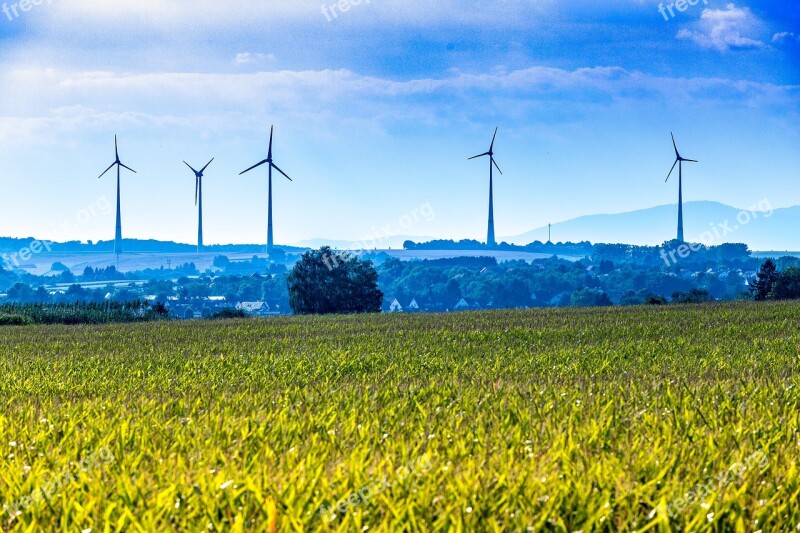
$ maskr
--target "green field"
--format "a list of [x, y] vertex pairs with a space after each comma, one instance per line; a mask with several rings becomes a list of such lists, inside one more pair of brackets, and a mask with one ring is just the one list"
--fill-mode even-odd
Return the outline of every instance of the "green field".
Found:
[[325, 530], [358, 531], [444, 530], [465, 531], [793, 531], [800, 528], [800, 429], [800, 304], [733, 304], [720, 306], [491, 312], [471, 314], [280, 319], [78, 327], [36, 326], [0, 328], [0, 504], [6, 503], [0, 523], [2, 530], [181, 531]]

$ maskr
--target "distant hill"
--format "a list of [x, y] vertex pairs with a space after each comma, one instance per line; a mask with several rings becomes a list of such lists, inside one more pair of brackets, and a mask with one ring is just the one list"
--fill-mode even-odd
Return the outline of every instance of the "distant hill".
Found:
[[[123, 249], [129, 253], [196, 253], [196, 245], [179, 243], [168, 241], [132, 239], [123, 239]], [[53, 252], [63, 253], [67, 252], [76, 253], [114, 253], [114, 241], [100, 241], [85, 243], [78, 241], [70, 241], [68, 242], [58, 242], [50, 244]], [[205, 253], [246, 253], [261, 254], [265, 252], [266, 244], [230, 244], [228, 245], [207, 245], [203, 248]], [[18, 238], [0, 237], [0, 251], [17, 251], [30, 245], [34, 238]], [[289, 252], [303, 251], [303, 249], [291, 246], [275, 245], [283, 250]]]
[[340, 250], [363, 249], [367, 251], [377, 248], [378, 250], [393, 249], [403, 249], [403, 243], [408, 240], [412, 240], [416, 242], [426, 242], [434, 239], [431, 237], [407, 236], [396, 235], [373, 240], [369, 238], [362, 240], [352, 240], [330, 239], [317, 238], [304, 240], [294, 244], [299, 247], [316, 249], [325, 246]]
[[[800, 251], [800, 206], [775, 210], [770, 214], [767, 203], [755, 210], [756, 217], [748, 211], [715, 202], [700, 201], [684, 203], [685, 240], [692, 242], [703, 242], [703, 238], [713, 237], [712, 245], [734, 242], [748, 244], [752, 250], [777, 251]], [[552, 225], [552, 238], [554, 242], [572, 242], [589, 241], [593, 243], [621, 243], [641, 245], [656, 245], [675, 238], [677, 230], [677, 203], [618, 214], [588, 215]], [[499, 240], [515, 244], [527, 244], [534, 241], [546, 241], [548, 233], [546, 226], [515, 236], [503, 237]]]
[[[697, 201], [684, 204], [685, 239], [692, 242], [703, 242], [703, 238], [712, 239], [708, 244], [715, 245], [733, 242], [747, 244], [753, 251], [800, 251], [800, 206], [774, 210], [770, 217], [769, 205], [755, 208], [755, 217], [748, 211], [715, 202]], [[617, 214], [587, 215], [552, 225], [552, 238], [554, 242], [622, 243], [640, 245], [659, 245], [676, 237], [677, 223], [677, 205], [665, 205]], [[434, 240], [430, 237], [396, 235], [379, 239], [374, 242], [315, 238], [280, 247], [289, 253], [327, 245], [337, 249], [352, 249], [355, 244], [368, 250], [375, 248], [401, 250], [405, 241], [410, 240], [418, 243]], [[125, 239], [123, 246], [127, 252], [152, 253], [195, 253], [195, 245], [165, 241]], [[86, 252], [113, 253], [113, 241], [100, 241], [89, 243], [74, 242], [56, 243], [52, 250], [58, 252]], [[264, 253], [265, 244], [237, 244], [206, 246], [205, 253]], [[547, 226], [514, 236], [502, 236], [497, 240], [519, 245], [525, 245], [536, 241], [547, 242]], [[19, 251], [34, 239], [0, 238], [0, 251]]]

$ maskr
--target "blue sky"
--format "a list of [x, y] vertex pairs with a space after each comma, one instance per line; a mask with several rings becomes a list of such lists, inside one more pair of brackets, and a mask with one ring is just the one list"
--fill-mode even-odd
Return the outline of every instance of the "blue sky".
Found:
[[[485, 239], [488, 184], [486, 164], [466, 159], [487, 149], [495, 126], [500, 126], [495, 155], [505, 175], [495, 181], [496, 234], [504, 237], [586, 214], [622, 212], [676, 202], [677, 183], [663, 183], [673, 159], [669, 135], [674, 130], [683, 155], [702, 161], [686, 170], [685, 198], [746, 207], [767, 197], [775, 208], [800, 204], [800, 5], [796, 2], [699, 2], [664, 18], [657, 2], [637, 0], [580, 1], [365, 0], [331, 17], [332, 0], [250, 1], [162, 0], [46, 0], [0, 14], [0, 192], [0, 235], [86, 240], [113, 239], [114, 217], [104, 206], [115, 197], [114, 179], [97, 177], [113, 160], [113, 135], [119, 134], [122, 160], [140, 173], [123, 175], [123, 236], [193, 242], [197, 235], [193, 177], [181, 160], [198, 166], [215, 157], [205, 179], [205, 231], [207, 243], [266, 241], [266, 174], [257, 172], [239, 177], [238, 172], [265, 158], [270, 125], [276, 125], [275, 160], [295, 181], [275, 180], [275, 240], [285, 244], [316, 237], [357, 241], [386, 226], [407, 235]], [[436, 214], [399, 227], [402, 218], [425, 204]]]

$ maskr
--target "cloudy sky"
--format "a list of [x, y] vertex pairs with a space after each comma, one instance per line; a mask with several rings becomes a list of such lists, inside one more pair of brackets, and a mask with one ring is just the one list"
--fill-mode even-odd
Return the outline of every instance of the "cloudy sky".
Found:
[[[336, 5], [318, 0], [40, 0], [37, 4], [7, 0], [0, 18], [0, 235], [86, 240], [113, 239], [114, 217], [106, 208], [116, 195], [113, 177], [96, 178], [114, 160], [114, 134], [119, 134], [122, 161], [139, 172], [123, 175], [123, 236], [193, 242], [196, 234], [194, 179], [181, 160], [199, 166], [216, 156], [205, 177], [205, 241], [257, 243], [266, 241], [266, 172], [238, 173], [266, 157], [270, 124], [276, 126], [275, 162], [295, 180], [275, 179], [276, 242], [291, 243], [315, 237], [357, 240], [383, 227], [406, 234], [452, 238], [485, 238], [488, 183], [486, 164], [466, 159], [487, 149], [495, 126], [499, 126], [496, 158], [505, 175], [496, 179], [496, 232], [503, 237], [585, 214], [621, 212], [676, 202], [677, 183], [663, 183], [674, 158], [669, 136], [673, 130], [684, 155], [701, 160], [686, 173], [685, 198], [747, 207], [767, 197], [775, 208], [800, 204], [800, 4], [797, 0], [724, 2], [699, 0], [677, 6], [646, 0], [494, 0], [352, 0]], [[400, 220], [425, 204], [436, 213], [401, 229]]]

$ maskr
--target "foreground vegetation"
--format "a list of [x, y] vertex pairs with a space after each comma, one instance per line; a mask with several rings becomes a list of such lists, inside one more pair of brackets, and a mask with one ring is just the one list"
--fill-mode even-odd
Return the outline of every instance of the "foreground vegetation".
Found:
[[375, 316], [81, 326], [11, 327], [0, 329], [0, 503], [7, 502], [0, 524], [3, 530], [185, 531], [306, 530], [377, 531], [421, 530], [564, 531], [791, 531], [800, 525], [800, 487], [797, 468], [800, 450], [799, 304], [742, 303], [721, 305], [495, 312], [439, 315]]
[[147, 302], [135, 300], [127, 302], [106, 301], [101, 303], [87, 302], [51, 304], [27, 304], [7, 303], [0, 305], [0, 325], [61, 324], [71, 325], [84, 324], [106, 324], [130, 322], [143, 322], [168, 319], [168, 310], [161, 304], [157, 303], [152, 306]]

